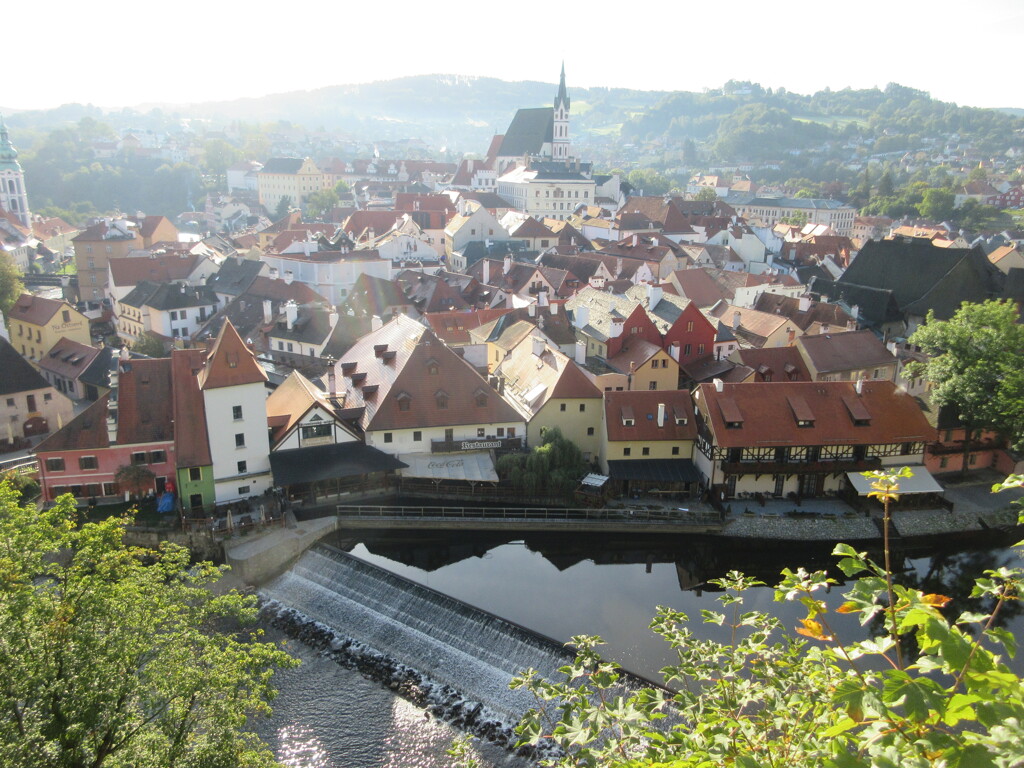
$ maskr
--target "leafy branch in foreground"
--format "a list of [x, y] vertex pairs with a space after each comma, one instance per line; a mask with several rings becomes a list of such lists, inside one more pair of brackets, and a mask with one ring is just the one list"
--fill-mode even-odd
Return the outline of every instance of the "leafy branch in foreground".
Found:
[[268, 713], [273, 669], [297, 664], [286, 652], [260, 639], [259, 632], [240, 629], [256, 618], [256, 598], [235, 593], [216, 594], [208, 588], [223, 572], [210, 564], [191, 565], [188, 550], [164, 543], [158, 551], [125, 546], [123, 539], [128, 517], [77, 526], [74, 498], [62, 495], [50, 510], [18, 505], [16, 492], [5, 482], [0, 484], [0, 689], [0, 765], [45, 768], [147, 766], [176, 767], [277, 765], [267, 747], [243, 728], [249, 715]]
[[[685, 614], [660, 607], [651, 627], [676, 650], [676, 663], [662, 670], [670, 690], [648, 688], [623, 697], [614, 692], [621, 679], [616, 665], [599, 659], [597, 637], [573, 638], [578, 650], [576, 662], [562, 669], [566, 680], [551, 683], [528, 671], [512, 683], [535, 694], [538, 703], [518, 728], [522, 744], [554, 744], [561, 754], [544, 762], [556, 766], [667, 766], [689, 768], [777, 766], [842, 768], [951, 766], [1005, 768], [1024, 764], [1024, 685], [1003, 660], [1016, 654], [1016, 638], [997, 622], [1004, 605], [1020, 599], [1024, 576], [1020, 569], [1003, 567], [986, 571], [976, 582], [972, 597], [989, 599], [989, 609], [949, 617], [942, 612], [950, 599], [893, 583], [891, 571], [846, 544], [834, 549], [840, 570], [851, 580], [840, 607], [830, 610], [821, 594], [837, 582], [822, 572], [784, 571], [774, 593], [776, 601], [795, 601], [807, 610], [794, 635], [784, 631], [780, 621], [766, 612], [744, 610], [744, 592], [759, 584], [735, 572], [720, 580], [722, 611], [702, 611], [703, 622], [720, 626], [728, 640], [703, 640], [696, 637]], [[832, 625], [836, 614], [856, 616], [865, 627], [881, 612], [886, 618], [884, 634], [853, 643], [841, 643]], [[872, 476], [882, 502], [892, 501], [902, 472]], [[910, 635], [917, 642], [915, 658], [903, 659], [900, 641]], [[1010, 478], [1007, 487], [1024, 484], [1024, 478]]]

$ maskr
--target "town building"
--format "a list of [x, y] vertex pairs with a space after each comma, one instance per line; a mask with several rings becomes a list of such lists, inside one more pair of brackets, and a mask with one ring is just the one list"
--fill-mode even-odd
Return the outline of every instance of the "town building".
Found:
[[79, 297], [83, 300], [104, 298], [108, 292], [108, 261], [128, 256], [133, 252], [146, 249], [161, 241], [177, 242], [179, 232], [170, 221], [162, 216], [143, 216], [139, 218], [105, 218], [97, 220], [73, 238], [76, 266], [79, 282]]
[[73, 416], [73, 407], [71, 401], [46, 380], [9, 342], [0, 337], [0, 370], [4, 371], [0, 379], [0, 439], [9, 449], [20, 444], [23, 439], [45, 434], [60, 427]]
[[290, 205], [295, 208], [301, 208], [310, 194], [331, 188], [326, 176], [310, 158], [282, 157], [275, 157], [267, 160], [266, 164], [256, 172], [258, 197], [259, 202], [267, 211], [274, 212], [283, 199], [287, 199]]
[[23, 292], [9, 311], [7, 317], [8, 331], [11, 343], [25, 358], [36, 363], [64, 337], [86, 346], [90, 345], [91, 338], [88, 318], [68, 303]]

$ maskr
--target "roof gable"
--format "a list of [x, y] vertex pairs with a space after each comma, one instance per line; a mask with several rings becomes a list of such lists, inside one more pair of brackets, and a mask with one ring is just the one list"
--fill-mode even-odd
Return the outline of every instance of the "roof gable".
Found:
[[198, 377], [201, 390], [265, 382], [268, 378], [266, 373], [256, 360], [254, 355], [245, 344], [230, 321], [226, 321], [222, 327], [214, 344], [207, 357], [206, 364]]

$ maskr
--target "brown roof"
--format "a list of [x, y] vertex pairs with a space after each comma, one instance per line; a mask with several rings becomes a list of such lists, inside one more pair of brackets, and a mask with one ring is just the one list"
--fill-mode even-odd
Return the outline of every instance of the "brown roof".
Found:
[[609, 365], [623, 373], [627, 373], [640, 367], [662, 350], [662, 347], [640, 338], [628, 338], [624, 343], [620, 353], [606, 361]]
[[171, 358], [153, 359], [134, 359], [122, 364], [122, 369], [118, 377], [117, 442], [122, 445], [173, 440], [173, 409], [167, 406], [172, 400]]
[[699, 307], [708, 307], [712, 306], [722, 299], [729, 298], [724, 290], [711, 277], [704, 269], [688, 269], [676, 271], [674, 275], [680, 286], [682, 295], [694, 302]]
[[109, 393], [103, 395], [70, 421], [61, 429], [52, 433], [36, 446], [34, 452], [38, 457], [53, 452], [106, 448], [109, 444], [106, 420], [108, 409]]
[[[365, 431], [386, 429], [425, 428], [464, 424], [518, 422], [523, 418], [490, 387], [471, 365], [444, 344], [426, 327], [401, 314], [381, 328], [362, 337], [337, 364], [339, 392], [348, 384], [344, 400], [345, 409], [364, 407], [361, 425]], [[406, 397], [411, 398], [411, 408], [401, 410], [400, 401]], [[486, 405], [476, 405], [476, 396], [486, 394]], [[442, 394], [447, 396], [448, 408], [442, 408], [438, 402]]]
[[[645, 390], [604, 392], [605, 421], [608, 441], [619, 441], [694, 440], [698, 434], [694, 416], [690, 390], [653, 391]], [[658, 413], [660, 404], [665, 404], [665, 415], [662, 427], [658, 425]], [[623, 423], [626, 417], [634, 419], [631, 427]]]
[[169, 220], [165, 216], [152, 215], [143, 217], [141, 220], [137, 219], [132, 219], [137, 222], [139, 234], [144, 238], [150, 238], [161, 224], [165, 223], [169, 226], [173, 226]]
[[532, 217], [526, 217], [510, 236], [514, 238], [528, 238], [545, 237], [554, 238], [554, 233], [547, 227]]
[[514, 310], [506, 308], [497, 308], [493, 309], [481, 309], [469, 311], [432, 312], [424, 315], [422, 319], [426, 321], [437, 336], [450, 345], [465, 345], [471, 343], [470, 330], [495, 320], [499, 317]]
[[201, 257], [195, 254], [170, 253], [154, 256], [128, 257], [109, 260], [108, 264], [113, 280], [115, 286], [134, 286], [143, 280], [160, 283], [186, 279], [195, 268]]
[[314, 406], [319, 406], [333, 418], [337, 418], [334, 408], [324, 393], [298, 371], [293, 371], [269, 396], [266, 403], [268, 423], [275, 428], [272, 443], [277, 444]]
[[819, 374], [840, 371], [846, 371], [893, 364], [897, 361], [894, 356], [871, 330], [800, 336], [796, 341], [797, 348], [802, 350]]
[[230, 321], [226, 321], [207, 357], [205, 365], [199, 376], [199, 386], [203, 390], [262, 382], [267, 380], [267, 374], [256, 360], [254, 355], [245, 344]]
[[39, 368], [65, 378], [76, 379], [86, 370], [100, 352], [100, 349], [77, 342], [62, 336], [39, 362]]
[[746, 348], [735, 351], [731, 357], [754, 371], [756, 381], [811, 381], [812, 378], [802, 357], [794, 346], [767, 348]]
[[722, 302], [711, 309], [710, 314], [719, 319], [736, 333], [737, 329], [733, 327], [734, 317], [738, 313], [740, 317], [740, 325], [738, 330], [746, 340], [757, 346], [761, 346], [769, 336], [785, 325], [796, 326], [789, 318], [752, 309]]
[[73, 307], [66, 302], [46, 298], [27, 293], [23, 293], [17, 300], [8, 313], [9, 320], [17, 320], [34, 325], [41, 326], [45, 324], [61, 309], [69, 309], [75, 311]]
[[[696, 391], [697, 406], [712, 429], [715, 443], [726, 448], [733, 447], [853, 444], [857, 445], [931, 441], [936, 434], [915, 399], [897, 390], [891, 381], [867, 381], [858, 396], [854, 382], [785, 382], [724, 384], [720, 394], [713, 384], [700, 384]], [[795, 400], [812, 415], [812, 424], [802, 427], [798, 426], [793, 404]], [[727, 429], [726, 420], [741, 425]], [[855, 419], [866, 414], [867, 418], [855, 424]]]
[[200, 349], [172, 350], [171, 361], [173, 388], [173, 412], [175, 431], [176, 463], [178, 467], [208, 466], [212, 461], [208, 437], [204, 398], [198, 382], [198, 372], [203, 368], [205, 351]]
[[800, 299], [784, 295], [765, 292], [759, 295], [754, 304], [753, 308], [759, 311], [776, 314], [790, 318], [800, 329], [806, 331], [813, 323], [824, 324], [836, 330], [843, 330], [854, 319], [838, 304], [832, 304], [824, 302], [809, 301], [807, 310], [800, 311]]

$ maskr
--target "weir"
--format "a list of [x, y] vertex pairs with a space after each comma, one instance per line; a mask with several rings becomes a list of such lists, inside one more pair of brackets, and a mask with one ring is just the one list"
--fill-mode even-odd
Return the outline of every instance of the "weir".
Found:
[[556, 641], [368, 563], [325, 544], [319, 544], [302, 555], [292, 568], [260, 589], [261, 595], [291, 608], [331, 628], [337, 635], [355, 640], [414, 669], [435, 682], [445, 684], [511, 721], [515, 721], [537, 703], [527, 691], [508, 689], [509, 680], [527, 668], [537, 669], [543, 678], [558, 679], [557, 669], [572, 661], [573, 654]]

